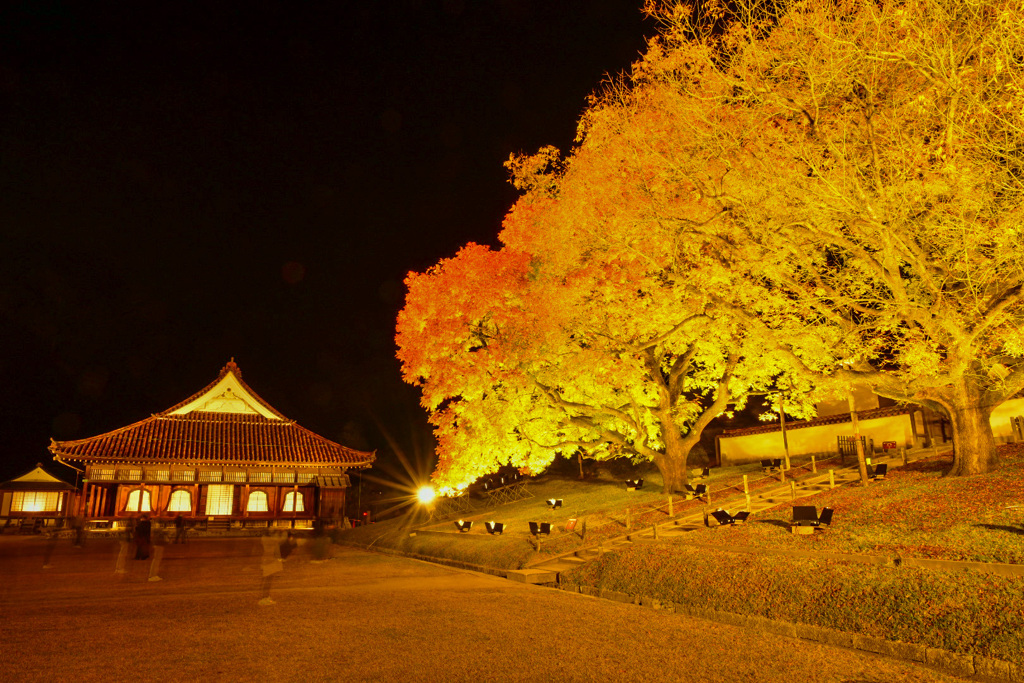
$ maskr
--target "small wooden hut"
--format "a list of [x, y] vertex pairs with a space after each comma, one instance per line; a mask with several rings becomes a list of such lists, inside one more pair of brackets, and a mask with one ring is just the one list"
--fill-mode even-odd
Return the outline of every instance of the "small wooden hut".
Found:
[[76, 487], [46, 472], [40, 462], [32, 471], [6, 482], [0, 483], [0, 526], [3, 530], [38, 531], [46, 527], [59, 527], [71, 512], [77, 500]]

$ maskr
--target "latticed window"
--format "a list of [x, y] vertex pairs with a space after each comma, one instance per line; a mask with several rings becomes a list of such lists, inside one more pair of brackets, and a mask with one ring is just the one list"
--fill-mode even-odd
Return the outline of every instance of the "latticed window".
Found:
[[115, 469], [92, 469], [90, 472], [90, 478], [93, 480], [114, 480], [115, 476]]
[[233, 501], [233, 486], [229, 484], [212, 484], [207, 487], [206, 515], [229, 515], [232, 513]]
[[243, 483], [246, 481], [246, 473], [243, 471], [228, 471], [224, 473], [224, 481], [230, 482], [234, 482]]
[[204, 482], [218, 482], [222, 481], [222, 471], [199, 471], [199, 481]]
[[128, 512], [148, 512], [152, 510], [151, 505], [151, 495], [148, 490], [136, 489], [129, 494], [125, 510]]
[[59, 492], [42, 492], [18, 491], [13, 494], [11, 506], [11, 510], [17, 512], [40, 512], [61, 511], [63, 499]]
[[258, 471], [256, 472], [249, 472], [249, 481], [255, 483], [271, 483], [271, 473], [267, 471]]
[[191, 505], [191, 493], [183, 489], [177, 489], [171, 495], [167, 509], [168, 512], [190, 512], [192, 508]]
[[286, 494], [283, 509], [284, 512], [304, 512], [304, 497], [302, 493], [293, 491]]
[[275, 472], [273, 475], [273, 481], [276, 483], [294, 483], [295, 479], [295, 472]]
[[315, 473], [299, 473], [297, 476], [297, 483], [304, 484], [309, 482], [316, 476]]
[[147, 470], [146, 474], [146, 478], [151, 481], [169, 481], [170, 477], [169, 470]]
[[249, 496], [246, 508], [248, 512], [265, 512], [269, 511], [267, 494], [262, 491], [252, 491]]
[[123, 481], [141, 481], [142, 475], [142, 469], [119, 469], [117, 473], [117, 479]]
[[171, 474], [171, 481], [185, 481], [189, 482], [194, 481], [195, 472], [192, 470], [174, 470]]

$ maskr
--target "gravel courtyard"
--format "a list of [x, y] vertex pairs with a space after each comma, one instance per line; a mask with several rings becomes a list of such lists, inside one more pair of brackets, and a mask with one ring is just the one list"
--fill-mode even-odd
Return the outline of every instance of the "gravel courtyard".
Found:
[[330, 561], [315, 563], [301, 545], [272, 583], [273, 605], [259, 606], [262, 550], [258, 539], [196, 540], [168, 547], [158, 572], [161, 581], [148, 581], [150, 562], [128, 559], [125, 574], [114, 574], [118, 542], [94, 539], [78, 550], [62, 539], [52, 550], [51, 568], [42, 569], [48, 541], [37, 538], [1, 537], [0, 542], [0, 666], [5, 680], [34, 681], [338, 680], [359, 681], [687, 681], [699, 682], [772, 681], [791, 683], [934, 681], [957, 680], [928, 669], [861, 653], [745, 631], [741, 629], [414, 561], [335, 547]]

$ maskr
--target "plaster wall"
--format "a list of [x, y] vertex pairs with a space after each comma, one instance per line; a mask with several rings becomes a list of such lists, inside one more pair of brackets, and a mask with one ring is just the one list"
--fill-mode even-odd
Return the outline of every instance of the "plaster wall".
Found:
[[[782, 458], [785, 452], [781, 430], [765, 433], [721, 438], [719, 444], [722, 466], [735, 465], [770, 458]], [[786, 430], [791, 456], [830, 455], [837, 453], [837, 436], [853, 436], [851, 422]], [[873, 439], [875, 448], [881, 449], [883, 441], [895, 441], [898, 447], [912, 447], [915, 443], [910, 416], [904, 414], [872, 419], [861, 419], [859, 423], [861, 435]]]
[[1014, 441], [1014, 437], [1010, 421], [1012, 417], [1024, 416], [1024, 398], [1015, 398], [1003, 403], [994, 410], [990, 418], [994, 436], [996, 437], [997, 442], [1010, 442]]

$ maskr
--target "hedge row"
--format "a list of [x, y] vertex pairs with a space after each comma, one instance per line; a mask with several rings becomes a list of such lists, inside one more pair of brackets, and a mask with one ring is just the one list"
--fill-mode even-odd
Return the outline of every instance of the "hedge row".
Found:
[[676, 544], [636, 546], [610, 553], [561, 575], [562, 584], [568, 587], [583, 585], [687, 605], [823, 627], [873, 637], [1024, 663], [1024, 579], [1001, 577], [971, 572], [943, 572], [910, 567], [895, 568], [810, 559], [797, 561], [786, 558], [703, 550]]

